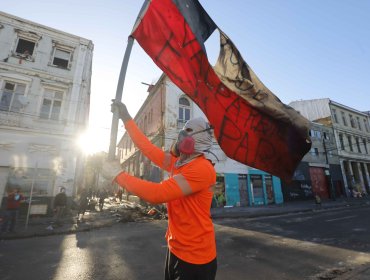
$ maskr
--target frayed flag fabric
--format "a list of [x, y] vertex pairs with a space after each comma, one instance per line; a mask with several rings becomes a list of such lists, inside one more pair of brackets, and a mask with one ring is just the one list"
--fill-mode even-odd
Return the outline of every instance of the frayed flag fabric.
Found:
[[[262, 83], [244, 60], [228, 36], [221, 31], [205, 11], [197, 0], [150, 0], [139, 18], [131, 34], [157, 65], [177, 86], [199, 106], [213, 126], [217, 142], [228, 157], [252, 167], [265, 171], [286, 181], [290, 181], [298, 164], [311, 147], [311, 142], [308, 134], [309, 122], [294, 109], [284, 104]], [[220, 53], [215, 67], [211, 66], [207, 58], [204, 43], [217, 28], [220, 34]]]

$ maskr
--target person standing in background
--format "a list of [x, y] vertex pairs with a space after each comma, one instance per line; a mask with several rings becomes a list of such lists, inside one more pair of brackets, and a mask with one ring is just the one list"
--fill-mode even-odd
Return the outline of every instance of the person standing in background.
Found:
[[6, 211], [5, 219], [1, 228], [1, 232], [14, 232], [15, 230], [16, 221], [19, 213], [20, 206], [25, 200], [24, 196], [21, 193], [19, 188], [14, 189], [8, 193]]
[[55, 197], [54, 201], [55, 219], [55, 223], [57, 226], [61, 226], [62, 225], [62, 221], [61, 220], [63, 216], [67, 203], [67, 197], [65, 193], [65, 188], [63, 187], [61, 187], [60, 191]]
[[81, 222], [86, 211], [88, 207], [89, 202], [89, 198], [88, 197], [89, 193], [87, 189], [85, 188], [84, 187], [81, 191], [79, 198], [79, 202], [77, 218], [77, 222]]

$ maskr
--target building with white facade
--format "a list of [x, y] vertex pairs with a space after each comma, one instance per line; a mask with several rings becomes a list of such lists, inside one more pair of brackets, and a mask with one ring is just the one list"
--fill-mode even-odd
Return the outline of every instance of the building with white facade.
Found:
[[369, 175], [370, 169], [370, 120], [368, 112], [362, 112], [331, 100], [327, 98], [322, 99], [304, 100], [291, 102], [289, 105], [298, 111], [309, 120], [320, 122], [326, 122], [333, 127], [334, 135], [336, 142], [337, 150], [333, 151], [338, 155], [340, 163], [345, 189], [348, 196], [352, 190], [360, 191], [366, 193], [370, 193], [370, 179]]
[[[170, 146], [177, 138], [178, 133], [183, 127], [186, 121], [192, 118], [201, 116], [205, 118], [205, 116], [198, 106], [194, 103], [175, 85], [171, 82], [167, 76], [163, 75], [155, 85], [148, 87], [149, 95], [136, 115], [134, 119], [139, 127], [156, 146], [160, 147], [164, 150], [169, 150]], [[211, 151], [215, 154], [206, 156], [215, 163], [215, 167], [217, 174], [217, 192], [225, 191], [226, 204], [230, 206], [244, 206], [277, 203], [282, 203], [283, 199], [281, 189], [280, 179], [264, 172], [249, 167], [233, 160], [227, 157], [215, 141]], [[128, 134], [125, 132], [118, 145], [119, 157], [123, 167], [126, 171], [148, 180], [158, 182], [166, 178], [168, 175], [155, 166], [138, 151], [134, 146]]]
[[80, 179], [82, 168], [79, 164], [81, 156], [76, 145], [76, 139], [88, 123], [93, 47], [92, 41], [4, 13], [0, 12], [0, 198], [5, 198], [7, 189], [18, 187], [28, 197], [32, 191], [34, 200], [49, 203], [50, 199], [58, 192], [61, 186], [66, 187], [68, 196], [74, 195]]

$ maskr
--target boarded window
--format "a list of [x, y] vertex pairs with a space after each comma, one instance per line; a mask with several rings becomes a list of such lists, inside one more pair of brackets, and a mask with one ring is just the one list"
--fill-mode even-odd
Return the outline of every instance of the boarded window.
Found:
[[[254, 175], [250, 175], [251, 187], [252, 188], [253, 200], [257, 198], [263, 198], [263, 186], [262, 175], [256, 175], [252, 174]], [[254, 202], [255, 204], [255, 201]]]

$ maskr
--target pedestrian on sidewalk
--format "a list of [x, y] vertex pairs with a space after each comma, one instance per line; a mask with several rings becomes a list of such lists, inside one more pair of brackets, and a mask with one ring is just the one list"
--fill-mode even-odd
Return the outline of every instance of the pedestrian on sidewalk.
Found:
[[106, 189], [102, 189], [104, 190], [100, 190], [98, 194], [99, 198], [98, 207], [99, 205], [99, 210], [102, 211], [104, 206], [105, 199], [108, 197], [108, 193]]
[[318, 193], [314, 193], [316, 208], [321, 209], [322, 203], [321, 197], [320, 197]]
[[65, 193], [66, 189], [64, 187], [60, 187], [60, 192], [55, 196], [54, 201], [55, 220], [55, 225], [60, 226], [62, 226], [62, 220], [67, 204], [67, 197]]
[[218, 207], [224, 207], [226, 204], [226, 199], [223, 192], [222, 192], [218, 195], [217, 199], [218, 205]]
[[[135, 144], [143, 154], [158, 166], [171, 173], [170, 178], [158, 183], [151, 182], [134, 177], [121, 170], [119, 164], [116, 165], [116, 172], [113, 176], [115, 181], [120, 185], [149, 203], [156, 204], [167, 203], [168, 217], [168, 227], [166, 235], [168, 246], [165, 268], [165, 280], [184, 279], [205, 279], [210, 280], [215, 279], [217, 267], [215, 234], [210, 212], [213, 194], [212, 189], [216, 182], [216, 173], [212, 162], [205, 158], [212, 146], [212, 134], [210, 125], [202, 118], [196, 118], [188, 121], [180, 132], [176, 141], [172, 146], [170, 152], [165, 152], [160, 148], [152, 144], [138, 128], [129, 114], [125, 105], [115, 100], [112, 105], [112, 110], [118, 110], [120, 117], [124, 123], [126, 130]], [[113, 174], [113, 163], [106, 162], [102, 167], [109, 174]]]
[[117, 191], [116, 197], [117, 197], [119, 202], [123, 201], [122, 200], [123, 192], [122, 188], [118, 188], [120, 189]]
[[16, 188], [9, 191], [8, 194], [6, 202], [6, 211], [3, 223], [1, 228], [1, 232], [15, 232], [15, 228], [17, 219], [19, 214], [19, 210], [21, 205], [25, 200], [25, 198], [21, 193], [20, 188]]
[[83, 220], [83, 217], [88, 207], [89, 201], [88, 194], [89, 196], [88, 190], [85, 188], [84, 187], [81, 191], [79, 198], [78, 206], [77, 221], [80, 222]]

